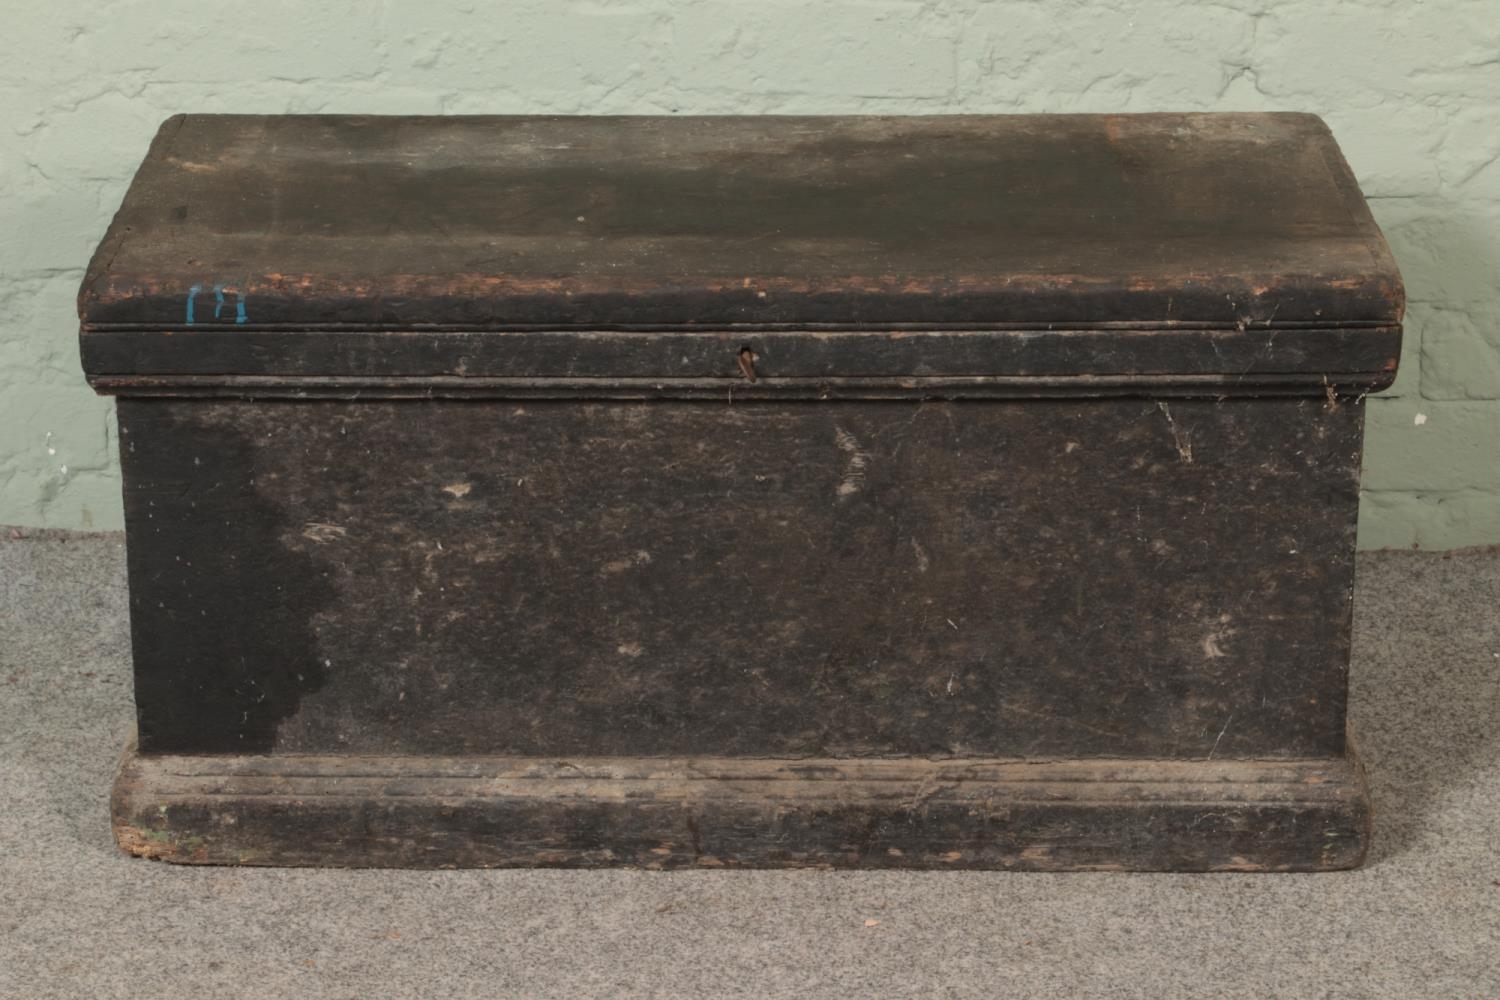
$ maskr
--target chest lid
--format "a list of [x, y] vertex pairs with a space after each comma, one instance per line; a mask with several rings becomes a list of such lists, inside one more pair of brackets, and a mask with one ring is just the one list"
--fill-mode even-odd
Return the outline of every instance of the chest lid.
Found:
[[760, 390], [801, 380], [953, 380], [1093, 377], [1303, 382], [1322, 377], [1370, 388], [1394, 377], [1403, 295], [1395, 264], [1336, 145], [1320, 119], [1298, 114], [1157, 114], [1112, 116], [794, 117], [484, 117], [179, 116], [164, 123], [86, 274], [79, 300], [85, 370], [99, 388], [305, 380], [591, 379], [687, 383], [755, 379]]

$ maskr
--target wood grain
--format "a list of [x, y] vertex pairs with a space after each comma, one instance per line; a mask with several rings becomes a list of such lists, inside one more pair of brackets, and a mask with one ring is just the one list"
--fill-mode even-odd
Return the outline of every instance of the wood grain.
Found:
[[1294, 762], [921, 760], [678, 758], [465, 758], [312, 756], [303, 758], [130, 756], [122, 766], [113, 801], [116, 838], [124, 849], [140, 856], [186, 863], [371, 867], [593, 867], [694, 868], [787, 867], [1028, 870], [1323, 871], [1358, 866], [1369, 844], [1369, 814], [1362, 773], [1354, 758]]
[[1103, 756], [1322, 757], [1342, 752], [1361, 405], [1290, 398], [1230, 401], [1113, 399], [933, 402], [244, 401], [125, 399], [120, 404], [141, 748], [150, 752]]
[[193, 324], [228, 329], [337, 323], [363, 327], [668, 324], [690, 326], [790, 324], [1206, 322], [1228, 329], [1266, 323], [1400, 322], [1403, 294], [1394, 262], [1326, 125], [1295, 113], [888, 117], [528, 117], [184, 116], [165, 122], [84, 282], [80, 305], [85, 327], [185, 328], [191, 289], [199, 288]]

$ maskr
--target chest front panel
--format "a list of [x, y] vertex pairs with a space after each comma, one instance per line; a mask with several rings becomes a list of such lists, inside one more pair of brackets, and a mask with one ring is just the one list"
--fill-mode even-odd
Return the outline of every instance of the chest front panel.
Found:
[[142, 748], [178, 752], [1047, 756], [1309, 756], [1340, 752], [1359, 447], [1359, 406], [1301, 399], [1234, 401], [1120, 399], [939, 402], [592, 402], [537, 401], [219, 402], [121, 401]]

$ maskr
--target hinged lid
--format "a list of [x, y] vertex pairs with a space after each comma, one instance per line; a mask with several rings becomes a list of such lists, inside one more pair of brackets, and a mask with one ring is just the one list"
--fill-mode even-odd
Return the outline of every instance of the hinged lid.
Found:
[[1287, 113], [1113, 116], [574, 118], [504, 117], [177, 116], [164, 124], [89, 269], [80, 296], [84, 366], [95, 385], [114, 391], [301, 385], [475, 387], [526, 379], [530, 388], [681, 387], [737, 382], [758, 390], [861, 385], [952, 391], [1029, 379], [1195, 384], [1372, 387], [1393, 378], [1403, 298], [1398, 271], [1331, 136], [1318, 118]]

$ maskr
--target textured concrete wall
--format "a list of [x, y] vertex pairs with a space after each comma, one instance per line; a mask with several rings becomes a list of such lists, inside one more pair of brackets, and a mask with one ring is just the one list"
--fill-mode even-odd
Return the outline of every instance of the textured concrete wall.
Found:
[[82, 271], [159, 119], [177, 111], [452, 113], [897, 113], [1284, 109], [1321, 113], [1341, 141], [1404, 270], [1410, 297], [1407, 350], [1394, 390], [1371, 400], [1361, 544], [1437, 547], [1500, 542], [1500, 3], [1495, 0], [1252, 0], [1123, 2], [758, 2], [649, 0], [448, 4], [402, 0], [374, 3], [150, 0], [10, 4], [0, 35], [0, 523], [114, 529], [121, 521], [112, 405], [91, 395], [79, 376], [72, 299]]

